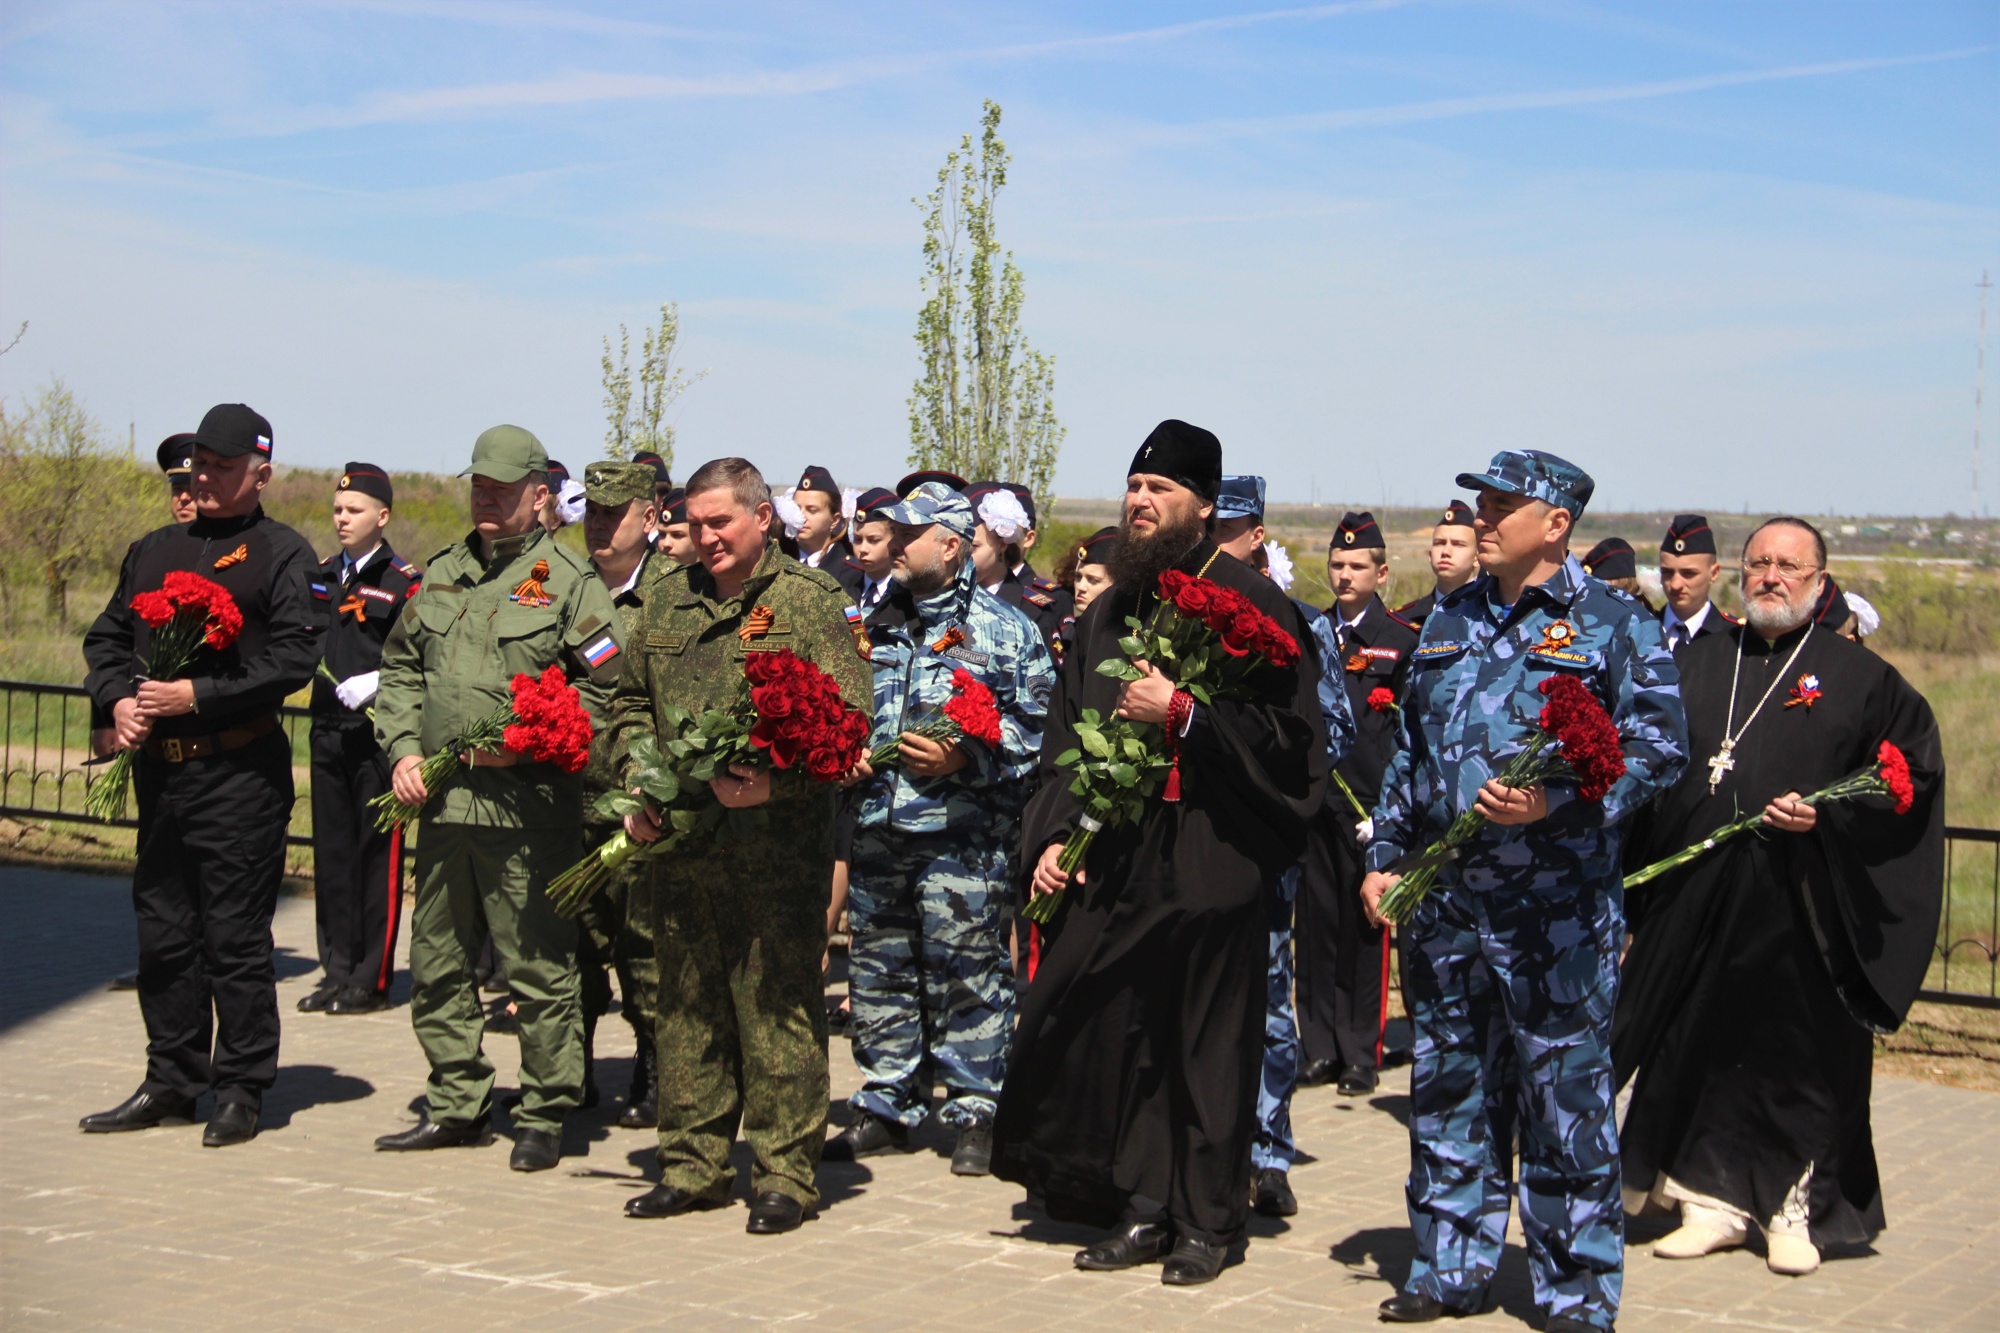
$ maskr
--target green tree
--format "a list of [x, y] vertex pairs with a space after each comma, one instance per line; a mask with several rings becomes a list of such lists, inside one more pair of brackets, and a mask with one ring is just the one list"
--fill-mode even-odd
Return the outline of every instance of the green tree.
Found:
[[664, 421], [665, 412], [688, 388], [708, 374], [706, 368], [690, 376], [672, 364], [679, 333], [677, 303], [661, 305], [659, 326], [643, 328], [641, 358], [635, 373], [629, 361], [629, 331], [623, 323], [615, 362], [608, 336], [603, 340], [601, 368], [608, 427], [606, 437], [607, 457], [627, 462], [638, 452], [653, 450], [672, 468], [675, 428]]
[[969, 133], [947, 157], [935, 190], [925, 200], [913, 200], [924, 213], [924, 303], [916, 332], [922, 368], [909, 401], [912, 467], [950, 470], [970, 479], [986, 478], [1025, 484], [1038, 498], [1044, 519], [1054, 508], [1049, 492], [1065, 432], [1054, 410], [1054, 359], [1030, 347], [1020, 328], [1024, 281], [1010, 251], [1002, 252], [995, 228], [995, 202], [1005, 183], [1010, 156], [998, 134], [1002, 108], [987, 100], [977, 150]]

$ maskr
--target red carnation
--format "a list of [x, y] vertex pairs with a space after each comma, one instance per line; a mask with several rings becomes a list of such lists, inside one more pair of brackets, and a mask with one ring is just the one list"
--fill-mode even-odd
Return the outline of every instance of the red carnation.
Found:
[[1370, 693], [1367, 699], [1368, 708], [1376, 712], [1386, 712], [1396, 707], [1393, 691], [1386, 687], [1376, 687]]
[[1893, 800], [1894, 813], [1901, 815], [1909, 811], [1914, 801], [1914, 786], [1906, 757], [1893, 742], [1885, 740], [1879, 745], [1878, 758], [1882, 778]]
[[1541, 728], [1561, 744], [1561, 755], [1576, 776], [1578, 797], [1591, 801], [1600, 801], [1626, 770], [1620, 737], [1614, 723], [1590, 690], [1577, 678], [1563, 674], [1544, 681], [1538, 689], [1548, 700], [1541, 713]]

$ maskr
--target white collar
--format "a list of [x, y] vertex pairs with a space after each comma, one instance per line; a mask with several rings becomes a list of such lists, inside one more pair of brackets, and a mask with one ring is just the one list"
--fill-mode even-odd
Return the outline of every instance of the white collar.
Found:
[[384, 542], [378, 541], [372, 548], [359, 558], [350, 557], [343, 551], [343, 578], [353, 571], [357, 571], [375, 557], [382, 548]]
[[624, 594], [632, 589], [643, 572], [646, 562], [646, 558], [643, 554], [641, 559], [635, 564], [631, 573], [625, 581], [619, 587], [609, 589], [610, 594], [614, 599]]
[[1683, 622], [1670, 603], [1666, 608], [1664, 619], [1665, 628], [1670, 634], [1675, 626], [1683, 626], [1687, 638], [1692, 639], [1698, 632], [1713, 608], [1712, 602], [1705, 600], [1702, 606], [1691, 619]]

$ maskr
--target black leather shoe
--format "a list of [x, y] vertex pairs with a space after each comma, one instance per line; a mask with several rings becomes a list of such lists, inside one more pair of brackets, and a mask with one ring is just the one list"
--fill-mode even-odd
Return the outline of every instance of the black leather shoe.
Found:
[[854, 1124], [827, 1141], [823, 1153], [823, 1161], [848, 1161], [892, 1151], [908, 1150], [909, 1132], [904, 1126], [867, 1112], [860, 1112]]
[[339, 990], [324, 1004], [324, 1011], [331, 1015], [355, 1015], [375, 1013], [390, 1007], [389, 997], [384, 993], [360, 987], [347, 987]]
[[962, 1176], [989, 1176], [993, 1144], [991, 1124], [979, 1122], [964, 1127], [960, 1130], [951, 1161], [951, 1173]]
[[1285, 1217], [1296, 1215], [1298, 1211], [1297, 1200], [1289, 1185], [1288, 1172], [1277, 1168], [1264, 1168], [1253, 1173], [1252, 1205], [1257, 1212], [1266, 1216]]
[[103, 1133], [134, 1131], [165, 1125], [183, 1125], [192, 1123], [195, 1112], [194, 1102], [146, 1092], [141, 1090], [115, 1108], [81, 1117], [78, 1125], [84, 1132]]
[[671, 1217], [695, 1211], [711, 1209], [722, 1206], [718, 1201], [691, 1194], [676, 1187], [660, 1183], [644, 1194], [628, 1199], [624, 1207], [625, 1215], [632, 1218], [651, 1219]]
[[1377, 1310], [1381, 1322], [1402, 1323], [1430, 1322], [1443, 1318], [1462, 1318], [1478, 1312], [1448, 1305], [1421, 1293], [1402, 1292], [1381, 1303]]
[[1170, 1225], [1163, 1223], [1140, 1223], [1127, 1226], [1115, 1234], [1080, 1251], [1074, 1257], [1074, 1267], [1087, 1271], [1117, 1271], [1160, 1260], [1173, 1248], [1174, 1234]]
[[798, 1229], [813, 1212], [792, 1197], [773, 1191], [766, 1191], [752, 1200], [745, 1232], [754, 1235], [766, 1235], [781, 1234]]
[[655, 1049], [649, 1041], [642, 1041], [635, 1059], [631, 1081], [625, 1097], [625, 1107], [616, 1122], [620, 1127], [632, 1129], [655, 1128], [658, 1120], [658, 1081]]
[[1330, 1059], [1320, 1059], [1310, 1062], [1301, 1072], [1297, 1081], [1299, 1086], [1320, 1086], [1334, 1081], [1340, 1073], [1340, 1067], [1337, 1061]]
[[527, 1173], [554, 1168], [560, 1160], [560, 1136], [557, 1131], [538, 1129], [519, 1129], [510, 1158], [510, 1169]]
[[1228, 1247], [1181, 1236], [1176, 1242], [1164, 1265], [1160, 1281], [1165, 1285], [1185, 1286], [1200, 1285], [1213, 1281], [1220, 1273], [1227, 1255]]
[[232, 1101], [217, 1103], [203, 1134], [202, 1143], [204, 1147], [221, 1147], [247, 1142], [256, 1136], [260, 1108], [245, 1102]]
[[1356, 1066], [1349, 1066], [1340, 1076], [1337, 1086], [1338, 1093], [1343, 1096], [1365, 1096], [1375, 1092], [1378, 1085], [1378, 1074], [1375, 1069]]
[[340, 993], [341, 988], [324, 984], [297, 1000], [296, 1011], [303, 1013], [313, 1013], [324, 1012], [328, 1006]]
[[493, 1138], [487, 1118], [483, 1116], [473, 1121], [456, 1124], [440, 1123], [427, 1120], [405, 1131], [380, 1137], [374, 1141], [377, 1151], [418, 1151], [447, 1148], [489, 1145]]

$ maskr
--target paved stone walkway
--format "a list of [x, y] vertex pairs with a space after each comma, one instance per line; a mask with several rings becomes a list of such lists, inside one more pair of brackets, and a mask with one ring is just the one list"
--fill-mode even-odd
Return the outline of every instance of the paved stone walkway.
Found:
[[[633, 1223], [619, 1213], [650, 1163], [651, 1134], [610, 1127], [608, 1108], [571, 1123], [562, 1169], [527, 1178], [506, 1169], [507, 1145], [406, 1157], [372, 1153], [371, 1138], [412, 1122], [425, 1071], [402, 1008], [362, 1019], [299, 1015], [290, 1006], [311, 982], [311, 903], [287, 899], [278, 918], [285, 1034], [282, 1072], [255, 1143], [216, 1152], [200, 1148], [198, 1127], [89, 1138], [74, 1129], [79, 1114], [116, 1104], [140, 1079], [143, 1035], [132, 996], [102, 989], [131, 959], [131, 920], [122, 882], [0, 869], [0, 1325], [8, 1329], [426, 1328], [752, 1328], [777, 1323], [864, 1330], [1374, 1327], [1373, 1308], [1409, 1264], [1403, 1209], [1405, 1078], [1392, 1074], [1380, 1095], [1360, 1105], [1318, 1088], [1298, 1098], [1299, 1139], [1316, 1158], [1293, 1173], [1303, 1212], [1288, 1224], [1257, 1220], [1245, 1261], [1204, 1290], [1162, 1289], [1155, 1270], [1112, 1276], [1074, 1273], [1069, 1255], [1089, 1234], [1046, 1221], [1003, 1183], [950, 1177], [944, 1136], [924, 1135], [915, 1154], [823, 1169], [824, 1215], [785, 1238], [744, 1236], [742, 1207], [669, 1221]], [[1624, 1329], [2000, 1329], [2000, 1096], [1882, 1079], [1874, 1108], [1891, 1225], [1876, 1255], [1833, 1262], [1803, 1281], [1774, 1277], [1748, 1252], [1671, 1265], [1631, 1250]], [[1533, 1314], [1517, 1237], [1484, 1327], [1518, 1327]], [[605, 1085], [621, 1089], [629, 1067], [630, 1034], [609, 1020]], [[503, 1085], [512, 1081], [513, 1039], [494, 1037]], [[833, 1083], [842, 1094], [856, 1079], [838, 1040]]]

